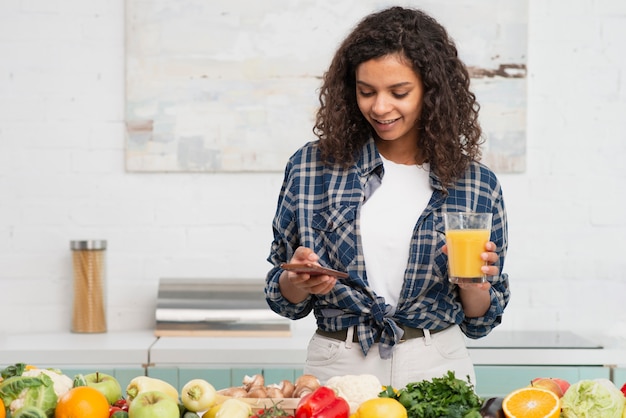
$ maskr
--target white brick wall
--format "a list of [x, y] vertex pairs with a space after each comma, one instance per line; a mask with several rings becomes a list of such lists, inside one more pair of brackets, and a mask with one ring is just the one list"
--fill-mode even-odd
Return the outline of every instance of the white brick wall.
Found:
[[[69, 241], [73, 239], [107, 239], [109, 330], [143, 329], [152, 327], [157, 286], [159, 277], [264, 277], [271, 233], [270, 224], [282, 176], [277, 174], [129, 174], [124, 171], [123, 134], [123, 1], [91, 1], [3, 0], [0, 4], [0, 312], [0, 333], [66, 331], [70, 325], [72, 286]], [[510, 275], [513, 297], [502, 326], [511, 329], [553, 329], [584, 330], [626, 336], [623, 302], [626, 292], [626, 263], [619, 237], [626, 235], [625, 169], [626, 135], [626, 2], [619, 0], [530, 0], [527, 170], [523, 174], [501, 175], [510, 216], [510, 252], [506, 268]]]

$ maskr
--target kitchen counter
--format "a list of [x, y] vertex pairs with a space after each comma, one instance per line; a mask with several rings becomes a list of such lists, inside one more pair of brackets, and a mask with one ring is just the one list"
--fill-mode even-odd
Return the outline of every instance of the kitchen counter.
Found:
[[[119, 366], [202, 365], [229, 365], [242, 367], [251, 365], [303, 367], [309, 335], [304, 333], [295, 334], [290, 337], [256, 338], [246, 337], [156, 337], [152, 330], [135, 332], [111, 332], [98, 334], [53, 333], [0, 335], [0, 365], [22, 362], [60, 366], [106, 365]], [[584, 339], [569, 333], [551, 333], [494, 331], [484, 339], [466, 341], [475, 365], [564, 365], [626, 367], [626, 344], [622, 341], [607, 342], [600, 339]]]
[[[180, 389], [190, 379], [201, 377], [221, 388], [239, 385], [245, 375], [262, 372], [268, 380], [277, 382], [283, 379], [295, 379], [303, 370], [310, 331], [298, 330], [288, 337], [157, 337], [152, 330], [135, 332], [111, 332], [100, 334], [51, 333], [0, 335], [0, 368], [20, 361], [42, 367], [58, 368], [70, 376], [80, 373], [89, 373], [96, 370], [114, 375], [124, 388], [135, 376], [144, 375], [162, 379]], [[476, 391], [482, 397], [503, 396], [539, 376], [558, 376], [571, 382], [593, 378], [608, 378], [621, 386], [626, 380], [626, 345], [623, 340], [610, 342], [600, 339], [583, 339], [567, 333], [515, 332], [495, 331], [480, 340], [468, 340], [468, 349], [476, 367]]]
[[63, 333], [53, 333], [0, 335], [0, 366], [22, 362], [50, 367], [94, 365], [104, 364], [114, 366], [139, 366], [147, 363], [150, 349], [157, 340], [151, 330], [140, 332], [114, 332], [93, 334]]

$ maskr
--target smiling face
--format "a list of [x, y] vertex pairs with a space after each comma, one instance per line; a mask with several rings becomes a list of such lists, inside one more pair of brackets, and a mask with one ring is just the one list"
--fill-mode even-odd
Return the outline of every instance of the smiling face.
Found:
[[417, 151], [418, 123], [422, 107], [423, 85], [420, 79], [407, 60], [399, 54], [393, 54], [369, 60], [359, 65], [356, 70], [356, 94], [358, 107], [366, 119], [374, 129], [378, 137], [377, 142], [380, 151], [385, 155], [384, 149], [396, 149], [414, 153], [408, 157], [413, 157]]

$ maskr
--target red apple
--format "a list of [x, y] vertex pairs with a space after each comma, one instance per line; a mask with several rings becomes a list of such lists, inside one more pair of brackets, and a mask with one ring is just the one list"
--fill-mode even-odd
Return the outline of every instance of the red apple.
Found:
[[534, 387], [538, 387], [549, 390], [556, 394], [559, 398], [563, 396], [564, 392], [562, 390], [560, 385], [555, 381], [551, 378], [537, 378], [532, 380], [530, 386]]
[[561, 390], [562, 394], [565, 394], [567, 390], [570, 386], [570, 384], [567, 380], [559, 378], [551, 378], [539, 377], [537, 378], [536, 378], [531, 381], [531, 385], [534, 386], [534, 383], [545, 379], [549, 379], [553, 381], [558, 384]]
[[561, 388], [561, 389], [564, 395], [570, 386], [570, 383], [567, 381], [563, 379], [559, 378], [552, 378]]

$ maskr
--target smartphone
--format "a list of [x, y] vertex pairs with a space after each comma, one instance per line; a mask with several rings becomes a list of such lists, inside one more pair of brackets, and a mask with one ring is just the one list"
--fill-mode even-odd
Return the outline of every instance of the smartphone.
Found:
[[309, 263], [302, 264], [292, 263], [283, 263], [279, 266], [285, 270], [293, 271], [300, 274], [305, 273], [313, 275], [327, 275], [334, 276], [338, 278], [347, 278], [349, 277], [348, 273], [320, 266]]

